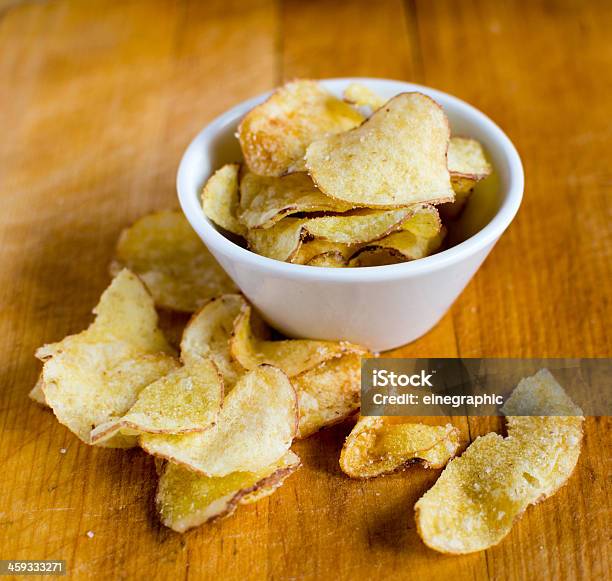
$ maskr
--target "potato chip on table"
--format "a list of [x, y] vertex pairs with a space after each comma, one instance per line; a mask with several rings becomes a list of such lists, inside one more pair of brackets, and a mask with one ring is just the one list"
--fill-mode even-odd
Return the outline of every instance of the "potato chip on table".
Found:
[[[582, 411], [574, 405], [548, 370], [542, 370], [533, 376], [521, 381], [505, 405], [505, 413], [518, 413], [523, 415], [508, 416], [508, 434], [506, 438], [492, 433], [476, 439], [460, 457], [451, 461], [435, 484], [415, 505], [417, 528], [422, 540], [431, 548], [444, 553], [460, 554], [484, 550], [500, 542], [509, 532], [514, 522], [528, 507], [553, 494], [568, 480], [578, 460], [582, 438]], [[571, 415], [524, 415], [538, 413]]]
[[217, 368], [210, 359], [202, 359], [172, 371], [151, 383], [142, 390], [133, 406], [122, 417], [110, 420], [97, 426], [91, 433], [91, 443], [103, 443], [118, 434], [129, 436], [144, 434], [179, 434], [205, 431], [216, 424], [224, 394], [223, 381]]
[[252, 308], [248, 305], [243, 308], [241, 315], [236, 319], [233, 336], [230, 343], [231, 354], [245, 369], [252, 370], [263, 364], [272, 365], [282, 369], [290, 378], [312, 369], [329, 360], [353, 353], [362, 355], [368, 352], [363, 347], [343, 341], [338, 342], [328, 341], [290, 339], [284, 340], [268, 340], [257, 337], [251, 327]]
[[123, 267], [127, 267], [142, 279], [153, 296], [156, 306], [184, 312], [193, 312], [211, 298], [220, 294], [237, 292], [237, 288], [219, 265], [192, 228], [182, 213], [178, 211], [162, 211], [144, 216], [131, 226], [123, 231], [117, 244], [115, 260], [111, 268], [114, 274]]
[[238, 379], [246, 370], [230, 356], [230, 341], [234, 328], [234, 323], [247, 303], [242, 295], [230, 294], [212, 299], [196, 313], [192, 317], [185, 329], [181, 341], [181, 359], [186, 365], [209, 357], [215, 364], [222, 376], [226, 395], [232, 388]]
[[434, 426], [416, 423], [409, 418], [374, 416], [362, 416], [347, 438], [340, 457], [340, 466], [344, 473], [353, 478], [370, 478], [398, 471], [416, 463], [428, 468], [441, 468], [456, 454], [460, 444], [460, 432], [450, 424], [443, 426]]
[[216, 424], [211, 428], [203, 432], [181, 435], [163, 435], [143, 434], [140, 439], [141, 447], [147, 452], [207, 476], [224, 476], [237, 471], [256, 472], [279, 460], [288, 450], [296, 433], [298, 416], [297, 399], [295, 390], [285, 373], [275, 367], [262, 365], [242, 376], [225, 399]]
[[273, 493], [283, 483], [285, 479], [299, 468], [301, 464], [297, 455], [288, 450], [279, 460], [268, 466], [255, 472], [238, 471], [219, 477], [207, 477], [169, 462], [162, 466], [156, 497], [156, 507], [163, 524], [178, 532], [182, 532], [210, 521], [231, 515], [240, 504], [248, 504], [259, 500]]
[[306, 80], [298, 80], [286, 84], [278, 89], [263, 103], [252, 109], [243, 119], [238, 128], [238, 136], [245, 160], [249, 168], [253, 173], [263, 176], [278, 177], [285, 174], [304, 170], [304, 153], [312, 141], [328, 135], [345, 131], [361, 124], [364, 119], [363, 115], [331, 94], [314, 81]]
[[343, 421], [356, 413], [360, 406], [360, 397], [361, 383], [360, 379], [361, 363], [361, 354], [349, 354], [341, 357], [329, 360], [310, 370], [291, 378], [298, 396], [299, 417], [298, 430], [296, 438], [305, 438], [317, 432], [321, 429]]
[[[178, 366], [173, 351], [157, 326], [157, 317], [151, 296], [138, 278], [127, 270], [122, 270], [103, 294], [94, 312], [96, 319], [85, 331], [68, 337], [57, 343], [46, 345], [37, 350], [36, 356], [44, 362], [42, 374], [42, 389], [46, 403], [52, 408], [59, 421], [86, 443], [91, 443], [90, 434], [92, 427], [121, 416], [133, 405], [142, 389]], [[109, 440], [105, 445], [123, 447], [136, 445], [135, 438]]]

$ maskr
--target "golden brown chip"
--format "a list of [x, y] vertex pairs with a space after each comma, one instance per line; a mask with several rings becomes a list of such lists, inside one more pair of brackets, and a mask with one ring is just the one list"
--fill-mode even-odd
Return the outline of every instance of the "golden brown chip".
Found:
[[[529, 506], [551, 495], [563, 485], [571, 475], [579, 456], [582, 437], [582, 416], [508, 416], [508, 437], [491, 434], [476, 439], [462, 456], [451, 461], [435, 484], [415, 505], [417, 529], [425, 544], [439, 552], [457, 554], [468, 553], [486, 549], [500, 542], [510, 530], [513, 523]], [[507, 409], [524, 413], [582, 413], [571, 402], [549, 372], [542, 370], [532, 377], [522, 380], [508, 402]]]
[[242, 236], [246, 233], [245, 226], [236, 218], [239, 204], [239, 188], [238, 184], [239, 164], [227, 164], [215, 172], [207, 181], [202, 192], [202, 204], [205, 215], [217, 225], [232, 233]]
[[114, 274], [123, 266], [128, 267], [144, 281], [154, 298], [157, 306], [184, 312], [193, 312], [211, 298], [220, 294], [236, 292], [237, 288], [219, 265], [193, 230], [182, 213], [177, 211], [162, 211], [145, 216], [122, 232], [117, 245], [115, 262], [110, 267]]
[[349, 266], [377, 266], [419, 259], [430, 255], [439, 250], [447, 230], [442, 226], [436, 209], [431, 206], [425, 206], [418, 212], [403, 223], [401, 229], [362, 247], [354, 253], [349, 262]]
[[212, 299], [193, 316], [184, 331], [181, 343], [181, 359], [186, 365], [205, 358], [211, 358], [221, 373], [224, 381], [226, 395], [231, 390], [244, 370], [231, 356], [229, 343], [234, 326], [234, 322], [247, 302], [241, 295], [231, 294]]
[[330, 250], [348, 250], [347, 246], [354, 248], [358, 245], [378, 239], [395, 230], [400, 228], [402, 223], [415, 213], [420, 206], [409, 207], [389, 210], [357, 210], [347, 214], [314, 218], [285, 218], [268, 229], [251, 229], [247, 235], [250, 249], [259, 254], [282, 261], [302, 261], [300, 254], [304, 240], [311, 238], [321, 241], [345, 245]]
[[266, 257], [282, 261], [290, 261], [296, 256], [299, 251], [306, 233], [303, 227], [308, 220], [288, 217], [282, 220], [271, 227], [266, 229], [251, 229], [247, 234], [247, 238], [249, 250]]
[[306, 438], [323, 428], [340, 422], [351, 416], [359, 409], [361, 384], [360, 379], [361, 359], [360, 355], [352, 354], [328, 361], [315, 368], [296, 376], [292, 380], [298, 396], [299, 420], [297, 438]]
[[318, 255], [309, 260], [305, 265], [311, 266], [331, 268], [342, 268], [348, 266], [347, 262], [342, 253], [334, 251], [330, 252], [326, 252]]
[[449, 143], [448, 152], [448, 168], [450, 172], [452, 185], [456, 192], [465, 192], [471, 190], [476, 183], [491, 174], [492, 168], [490, 164], [487, 160], [482, 145], [475, 139], [459, 137], [452, 137]]
[[288, 451], [297, 429], [297, 399], [295, 390], [287, 377], [279, 368], [263, 365], [242, 376], [226, 398], [215, 426], [203, 432], [183, 435], [157, 435], [145, 434], [141, 436], [141, 446], [146, 451], [208, 476], [224, 476], [237, 471], [256, 472], [279, 460]]
[[316, 82], [308, 80], [298, 80], [289, 83], [276, 90], [268, 100], [251, 110], [244, 118], [238, 127], [238, 136], [245, 160], [251, 171], [259, 175], [277, 177], [287, 173], [303, 170], [303, 158], [307, 147], [314, 140], [350, 129], [361, 124], [364, 118], [359, 112], [329, 93]]
[[337, 260], [345, 265], [348, 259], [358, 247], [340, 243], [330, 242], [326, 240], [316, 239], [304, 242], [301, 246], [298, 252], [293, 258], [292, 262], [298, 264], [309, 264], [318, 257], [332, 255], [331, 260], [333, 261]]
[[373, 416], [365, 416], [360, 418], [345, 442], [340, 459], [341, 470], [353, 478], [369, 478], [397, 471], [417, 462], [428, 468], [441, 468], [456, 454], [460, 444], [460, 432], [450, 424], [443, 426], [433, 426], [410, 422], [410, 418]]
[[[86, 331], [65, 338], [60, 342], [42, 346], [35, 355], [43, 361], [42, 388], [46, 401], [60, 421], [86, 443], [90, 443], [90, 432], [92, 427], [124, 414], [134, 403], [143, 388], [178, 366], [171, 348], [157, 326], [157, 317], [151, 297], [140, 280], [128, 270], [122, 270], [103, 294], [94, 312], [96, 318]], [[136, 444], [134, 439], [120, 442], [110, 441], [105, 445], [122, 447]]]
[[233, 336], [230, 342], [231, 355], [246, 369], [254, 369], [263, 364], [271, 365], [282, 369], [290, 378], [314, 368], [326, 361], [352, 353], [360, 355], [367, 353], [365, 349], [357, 345], [342, 341], [338, 342], [310, 340], [262, 340], [253, 333], [251, 327], [251, 307], [247, 305], [243, 309], [241, 315], [236, 319]]
[[126, 436], [132, 436], [144, 433], [159, 434], [178, 434], [204, 431], [212, 427], [217, 419], [223, 398], [223, 381], [214, 363], [208, 359], [201, 359], [171, 372], [150, 384], [141, 391], [135, 403], [126, 414], [119, 418], [112, 419], [96, 427], [91, 434], [91, 442], [95, 444], [104, 442], [120, 433]]
[[[578, 460], [580, 454], [582, 434], [583, 412], [571, 399], [547, 369], [542, 369], [533, 376], [522, 380], [515, 389], [501, 410], [507, 415], [507, 424], [508, 438], [523, 442], [529, 442], [529, 446], [523, 449], [524, 456], [529, 456], [531, 478], [538, 481], [542, 499], [550, 496], [563, 486], [571, 474]], [[548, 414], [543, 416], [537, 416], [532, 414]], [[550, 413], [563, 414], [555, 416]]]
[[490, 175], [492, 171], [492, 167], [486, 159], [482, 145], [477, 140], [466, 138], [454, 137], [450, 139], [448, 154], [448, 165], [451, 176], [451, 181], [455, 194], [455, 202], [440, 205], [440, 211], [446, 219], [454, 219], [460, 214], [470, 196], [472, 190], [477, 183]]
[[386, 101], [373, 91], [364, 85], [357, 83], [350, 83], [343, 93], [343, 97], [345, 101], [358, 106], [369, 107], [374, 111], [378, 109], [384, 105]]
[[303, 225], [307, 232], [316, 239], [332, 242], [351, 245], [369, 242], [383, 237], [394, 230], [400, 228], [401, 224], [416, 212], [419, 205], [410, 207], [388, 210], [357, 210], [348, 215], [328, 216], [310, 219]]
[[428, 97], [419, 93], [403, 93], [393, 98], [383, 107], [374, 113], [364, 124], [354, 130], [323, 138], [310, 144], [305, 155], [307, 169], [316, 185], [329, 196], [359, 205], [371, 207], [390, 208], [425, 202], [432, 203], [450, 202], [454, 200], [446, 158], [449, 136], [449, 126], [445, 113], [437, 103]]
[[280, 178], [260, 176], [248, 171], [241, 180], [240, 189], [240, 208], [238, 214], [240, 220], [248, 228], [268, 228], [286, 216], [302, 212], [344, 212], [350, 210], [354, 206], [333, 199], [318, 190], [308, 175], [303, 172], [293, 173]]
[[301, 463], [297, 455], [288, 450], [277, 462], [256, 472], [234, 472], [222, 477], [211, 477], [203, 476], [172, 463], [166, 463], [161, 472], [156, 498], [157, 510], [164, 525], [180, 533], [213, 520], [231, 515], [239, 504], [249, 504], [269, 495], [282, 485], [285, 479], [299, 468]]

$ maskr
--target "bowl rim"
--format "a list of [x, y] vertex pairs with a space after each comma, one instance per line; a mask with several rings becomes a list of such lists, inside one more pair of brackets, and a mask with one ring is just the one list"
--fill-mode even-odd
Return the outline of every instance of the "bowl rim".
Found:
[[513, 220], [521, 204], [524, 187], [524, 172], [520, 157], [513, 143], [499, 126], [478, 109], [457, 97], [427, 86], [391, 79], [367, 77], [339, 77], [317, 79], [323, 86], [356, 82], [366, 85], [379, 84], [395, 84], [407, 91], [417, 91], [425, 93], [437, 101], [446, 101], [473, 117], [476, 125], [484, 125], [507, 160], [509, 181], [505, 197], [493, 218], [479, 231], [462, 242], [436, 254], [416, 260], [397, 264], [359, 268], [329, 268], [283, 262], [256, 254], [234, 243], [215, 228], [202, 211], [199, 193], [201, 185], [197, 187], [195, 197], [188, 174], [191, 158], [198, 149], [224, 130], [231, 123], [271, 95], [273, 90], [265, 92], [241, 102], [219, 115], [198, 132], [184, 152], [179, 165], [176, 181], [179, 203], [187, 219], [206, 245], [236, 262], [246, 263], [269, 274], [302, 280], [324, 280], [342, 283], [353, 282], [378, 282], [389, 279], [408, 278], [439, 270], [468, 258], [497, 240]]

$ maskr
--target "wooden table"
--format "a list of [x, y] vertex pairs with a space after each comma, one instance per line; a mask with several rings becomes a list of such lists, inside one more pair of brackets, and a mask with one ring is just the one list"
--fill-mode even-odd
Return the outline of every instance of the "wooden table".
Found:
[[[406, 356], [610, 356], [610, 122], [612, 78], [612, 6], [609, 2], [361, 1], [236, 0], [210, 1], [0, 1], [0, 342], [2, 358], [0, 408], [0, 558], [63, 558], [74, 578], [346, 579], [385, 578], [428, 579], [610, 579], [609, 514], [606, 462], [610, 455], [607, 418], [590, 418], [586, 423], [586, 446], [570, 483], [550, 500], [528, 511], [499, 546], [472, 556], [444, 557], [424, 547], [416, 534], [412, 506], [438, 475], [418, 468], [368, 482], [350, 481], [339, 473], [337, 458], [347, 427], [330, 429], [295, 447], [306, 465], [274, 495], [258, 504], [241, 508], [234, 517], [181, 536], [157, 524], [152, 501], [155, 485], [153, 461], [139, 451], [120, 452], [86, 447], [26, 397], [40, 369], [32, 354], [37, 346], [86, 327], [90, 310], [108, 281], [107, 267], [118, 231], [143, 213], [176, 204], [174, 182], [178, 159], [189, 140], [202, 126], [231, 105], [294, 77], [373, 76], [410, 80], [451, 92], [486, 112], [508, 132], [523, 157], [527, 181], [525, 200], [517, 219], [447, 316], [426, 337], [396, 352]], [[498, 419], [464, 421], [466, 439], [501, 427]]]

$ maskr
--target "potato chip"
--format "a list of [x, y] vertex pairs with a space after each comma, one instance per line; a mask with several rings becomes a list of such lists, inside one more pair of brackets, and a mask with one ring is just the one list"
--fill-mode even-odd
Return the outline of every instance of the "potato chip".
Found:
[[231, 390], [244, 370], [238, 363], [231, 358], [229, 342], [233, 330], [234, 322], [247, 302], [241, 295], [231, 294], [212, 299], [193, 316], [184, 331], [181, 343], [181, 359], [187, 365], [204, 358], [210, 358], [215, 364], [223, 377], [226, 394]]
[[[417, 528], [422, 539], [431, 548], [444, 553], [463, 554], [486, 549], [500, 542], [509, 532], [514, 522], [529, 506], [551, 495], [565, 483], [573, 471], [579, 456], [582, 437], [582, 416], [508, 416], [508, 437], [491, 434], [476, 439], [462, 456], [451, 461], [435, 484], [415, 505]], [[544, 370], [532, 377], [522, 380], [507, 403], [507, 411], [524, 413], [582, 413], [572, 403], [549, 373]]]
[[215, 426], [203, 432], [183, 435], [157, 435], [145, 434], [141, 436], [141, 446], [149, 453], [161, 457], [208, 476], [225, 476], [235, 471], [256, 472], [279, 460], [288, 451], [297, 429], [297, 399], [295, 390], [287, 377], [279, 368], [263, 365], [242, 376], [226, 398]]
[[320, 239], [313, 239], [307, 241], [302, 244], [297, 254], [293, 257], [292, 262], [298, 264], [309, 264], [320, 257], [330, 257], [331, 261], [337, 260], [342, 263], [341, 266], [345, 265], [348, 259], [359, 246], [332, 242]]
[[359, 112], [329, 93], [316, 82], [308, 80], [298, 80], [289, 83], [278, 89], [262, 104], [252, 109], [244, 118], [238, 128], [238, 136], [245, 160], [250, 170], [258, 175], [276, 177], [297, 171], [303, 171], [303, 157], [308, 145], [315, 140], [330, 135], [348, 130], [361, 124], [364, 118]]
[[239, 164], [227, 164], [215, 172], [207, 181], [202, 192], [202, 204], [205, 215], [217, 225], [234, 234], [244, 236], [246, 232], [244, 225], [236, 218], [239, 204], [239, 188], [238, 184]]
[[473, 139], [457, 137], [452, 137], [449, 144], [448, 157], [448, 165], [451, 176], [451, 181], [455, 194], [455, 202], [440, 205], [440, 211], [446, 219], [454, 219], [460, 214], [468, 200], [472, 190], [478, 181], [482, 180], [491, 174], [492, 168], [485, 156], [482, 145], [477, 141]]
[[357, 83], [350, 83], [344, 91], [343, 96], [344, 100], [357, 106], [370, 108], [374, 111], [378, 109], [384, 105], [386, 101], [373, 91], [364, 85]]
[[332, 242], [346, 244], [356, 244], [369, 242], [383, 237], [392, 231], [399, 228], [401, 224], [414, 214], [418, 206], [388, 210], [356, 210], [349, 215], [327, 216], [308, 220], [304, 225], [307, 232], [315, 238]]
[[266, 229], [250, 229], [247, 234], [247, 239], [249, 250], [266, 257], [282, 261], [291, 261], [299, 252], [303, 240], [306, 235], [304, 225], [308, 220], [288, 217], [282, 220], [271, 227]]
[[237, 288], [212, 256], [193, 230], [182, 213], [177, 211], [162, 211], [145, 216], [123, 231], [117, 244], [116, 259], [111, 268], [113, 274], [123, 266], [128, 267], [144, 281], [154, 298], [157, 306], [184, 312], [193, 312], [211, 298], [220, 294], [236, 292]]
[[388, 210], [372, 210], [366, 209], [353, 211], [349, 214], [311, 218], [285, 218], [270, 228], [250, 230], [247, 235], [250, 249], [259, 254], [282, 261], [301, 261], [300, 253], [304, 240], [313, 237], [318, 240], [352, 246], [378, 239], [399, 228], [403, 222], [415, 213], [417, 206]]
[[34, 387], [30, 391], [28, 395], [33, 401], [44, 407], [49, 407], [46, 401], [42, 387], [43, 385], [42, 375], [40, 375]]
[[[542, 369], [534, 376], [521, 380], [502, 409], [507, 416], [508, 439], [514, 439], [524, 443], [528, 442], [529, 446], [523, 449], [523, 453], [529, 460], [529, 473], [533, 481], [538, 481], [542, 499], [550, 496], [563, 486], [571, 474], [578, 460], [580, 454], [582, 434], [583, 412], [569, 397], [547, 369]], [[559, 416], [551, 416], [550, 413], [563, 414]], [[548, 414], [541, 417], [532, 414]]]
[[248, 171], [241, 180], [240, 189], [241, 196], [240, 207], [238, 214], [240, 220], [247, 228], [268, 228], [286, 216], [302, 212], [344, 212], [350, 210], [354, 206], [333, 199], [319, 191], [306, 173], [302, 172], [293, 173], [280, 178], [259, 176]]
[[443, 426], [434, 426], [410, 422], [410, 418], [374, 416], [365, 416], [360, 418], [348, 437], [341, 452], [340, 465], [344, 473], [353, 478], [369, 478], [403, 469], [415, 463], [419, 463], [428, 468], [441, 468], [456, 454], [460, 444], [460, 432], [450, 424]]
[[359, 409], [361, 384], [360, 380], [361, 360], [360, 355], [352, 354], [324, 362], [319, 366], [296, 376], [292, 380], [298, 396], [299, 418], [297, 438], [306, 438], [323, 428], [340, 422], [351, 416]]
[[486, 158], [482, 145], [475, 139], [459, 137], [452, 137], [449, 143], [448, 152], [448, 168], [450, 172], [452, 185], [455, 192], [463, 193], [471, 190], [476, 183], [490, 175], [492, 171], [492, 167]]
[[166, 463], [161, 472], [156, 498], [156, 506], [162, 522], [166, 526], [181, 533], [210, 521], [231, 515], [239, 504], [249, 504], [269, 495], [282, 485], [285, 479], [299, 468], [301, 464], [299, 457], [289, 450], [276, 462], [256, 472], [234, 472], [222, 477], [209, 477], [198, 474], [172, 463]]
[[346, 260], [343, 255], [339, 252], [331, 251], [333, 252], [329, 252], [323, 253], [314, 257], [307, 262], [306, 265], [311, 266], [323, 267], [332, 268], [340, 268], [345, 267], [348, 265]]
[[306, 167], [316, 185], [329, 196], [359, 205], [382, 208], [391, 208], [424, 202], [433, 203], [449, 202], [454, 200], [446, 158], [450, 130], [445, 113], [437, 103], [428, 97], [419, 93], [402, 93], [389, 101], [362, 125], [354, 130], [323, 138], [310, 144], [306, 152]]
[[377, 266], [419, 259], [430, 255], [439, 250], [447, 230], [442, 226], [436, 209], [432, 206], [425, 205], [411, 217], [403, 223], [401, 229], [369, 244], [363, 245], [354, 253], [349, 262], [349, 266]]
[[[92, 427], [124, 414], [134, 403], [143, 388], [177, 367], [173, 352], [157, 326], [157, 317], [151, 297], [140, 280], [128, 270], [122, 270], [103, 294], [94, 312], [96, 318], [88, 329], [76, 335], [69, 336], [59, 342], [41, 347], [35, 355], [44, 362], [42, 377], [42, 388], [46, 401], [60, 421], [86, 443], [90, 443], [90, 432]], [[134, 440], [118, 442], [108, 441], [107, 446], [121, 446], [136, 445]]]
[[233, 357], [246, 369], [254, 369], [263, 364], [272, 365], [281, 369], [290, 377], [294, 377], [299, 374], [312, 369], [326, 361], [352, 353], [362, 355], [366, 353], [365, 349], [357, 345], [342, 341], [338, 342], [310, 340], [262, 340], [253, 333], [251, 327], [251, 307], [247, 305], [243, 309], [241, 315], [236, 319], [233, 336], [230, 342], [230, 349]]
[[118, 433], [129, 436], [143, 433], [160, 434], [178, 434], [204, 431], [212, 427], [217, 419], [223, 398], [223, 382], [220, 374], [213, 362], [208, 359], [201, 359], [171, 372], [150, 384], [141, 391], [136, 402], [123, 417], [110, 420], [96, 427], [91, 434], [91, 440], [94, 444], [106, 441]]

